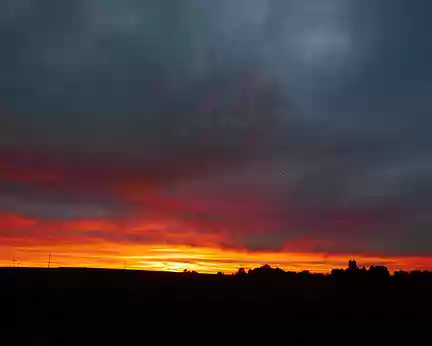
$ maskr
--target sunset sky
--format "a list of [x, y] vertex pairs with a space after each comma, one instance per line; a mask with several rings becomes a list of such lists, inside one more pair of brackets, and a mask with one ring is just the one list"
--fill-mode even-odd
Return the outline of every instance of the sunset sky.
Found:
[[0, 265], [41, 266], [46, 266], [50, 252], [53, 266], [80, 266], [210, 272], [234, 272], [241, 266], [249, 268], [268, 263], [288, 270], [326, 272], [336, 267], [345, 267], [349, 259], [356, 259], [360, 265], [384, 264], [393, 269], [432, 269], [432, 47], [430, 42], [432, 1], [423, 0], [117, 0], [6, 0], [0, 2]]

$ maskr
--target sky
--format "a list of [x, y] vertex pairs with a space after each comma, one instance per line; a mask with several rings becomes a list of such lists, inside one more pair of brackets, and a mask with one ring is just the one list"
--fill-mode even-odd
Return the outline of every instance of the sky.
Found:
[[429, 132], [432, 124], [432, 48], [429, 43], [432, 24], [429, 19], [432, 3], [427, 0], [177, 0], [77, 0], [68, 2], [27, 0], [4, 0], [0, 6], [0, 265], [46, 266], [50, 252], [53, 265], [172, 270], [194, 269], [201, 272], [234, 271], [267, 263], [286, 269], [327, 272], [332, 268], [346, 266], [348, 259], [356, 259], [361, 265], [384, 264], [393, 269], [432, 269], [432, 137]]

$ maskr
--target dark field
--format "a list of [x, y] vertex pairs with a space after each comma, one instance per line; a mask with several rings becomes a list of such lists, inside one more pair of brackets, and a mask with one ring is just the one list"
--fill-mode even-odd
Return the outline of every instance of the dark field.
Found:
[[292, 325], [310, 325], [314, 323], [332, 328], [340, 321], [351, 319], [364, 322], [373, 318], [384, 323], [392, 321], [399, 322], [401, 318], [414, 318], [429, 314], [432, 301], [432, 278], [425, 274], [400, 276], [374, 276], [357, 273], [342, 273], [324, 276], [304, 273], [257, 273], [260, 275], [228, 275], [222, 276], [191, 273], [178, 273], [85, 269], [40, 269], [10, 268], [0, 270], [2, 338], [17, 343], [49, 338], [54, 338], [60, 345], [72, 337], [90, 337], [114, 339], [114, 335], [122, 340], [134, 340], [135, 335], [152, 331], [156, 327], [168, 334], [171, 327], [188, 326], [206, 325], [209, 330], [230, 330], [240, 323], [251, 321], [267, 324], [283, 322]]

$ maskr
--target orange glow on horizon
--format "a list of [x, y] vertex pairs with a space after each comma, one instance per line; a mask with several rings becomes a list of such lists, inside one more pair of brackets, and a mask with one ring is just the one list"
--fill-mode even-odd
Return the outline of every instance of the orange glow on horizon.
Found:
[[[283, 251], [253, 251], [241, 250], [241, 242], [236, 243], [235, 237], [231, 239], [231, 233], [218, 223], [206, 219], [198, 223], [173, 218], [155, 218], [150, 221], [139, 218], [123, 221], [98, 219], [57, 221], [46, 221], [34, 219], [18, 214], [0, 214], [0, 229], [4, 231], [0, 246], [0, 266], [8, 267], [15, 264], [24, 267], [46, 267], [48, 262], [48, 253], [52, 254], [51, 267], [75, 267], [120, 268], [168, 271], [194, 270], [201, 273], [232, 273], [237, 271], [239, 267], [255, 268], [265, 264], [291, 271], [308, 271], [322, 273], [330, 272], [334, 268], [346, 268], [349, 259], [354, 259], [362, 266], [368, 266], [372, 264], [385, 265], [391, 270], [432, 269], [432, 257], [398, 257], [379, 255], [335, 254], [321, 253], [313, 251], [318, 242], [307, 238], [299, 238], [286, 244]], [[265, 237], [265, 234], [253, 234], [254, 230], [248, 229], [248, 233], [242, 236], [252, 236]], [[233, 243], [232, 249], [221, 245]], [[202, 226], [207, 232], [200, 231]]]
[[46, 267], [48, 263], [48, 257], [51, 252], [51, 267], [83, 267], [128, 269], [170, 271], [179, 272], [185, 269], [194, 270], [200, 273], [215, 273], [219, 271], [227, 274], [236, 272], [241, 266], [246, 269], [258, 267], [267, 264], [289, 271], [298, 271], [307, 270], [318, 273], [328, 273], [334, 268], [346, 268], [349, 259], [356, 259], [359, 265], [384, 264], [391, 270], [400, 270], [428, 269], [432, 268], [432, 258], [407, 257], [401, 258], [386, 258], [373, 256], [347, 255], [333, 255], [314, 253], [258, 252], [253, 253], [245, 251], [226, 250], [215, 248], [163, 245], [134, 245], [107, 243], [105, 244], [77, 244], [73, 246], [61, 244], [49, 244], [37, 246], [28, 245], [13, 247], [0, 246], [0, 266], [9, 267], [14, 264], [23, 267]]

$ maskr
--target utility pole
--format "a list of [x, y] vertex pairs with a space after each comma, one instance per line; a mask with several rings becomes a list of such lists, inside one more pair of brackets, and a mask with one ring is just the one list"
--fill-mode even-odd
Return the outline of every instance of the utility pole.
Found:
[[15, 261], [16, 263], [15, 253], [13, 256], [13, 268], [15, 268]]
[[48, 264], [48, 268], [50, 268], [51, 258], [51, 251], [49, 254]]

